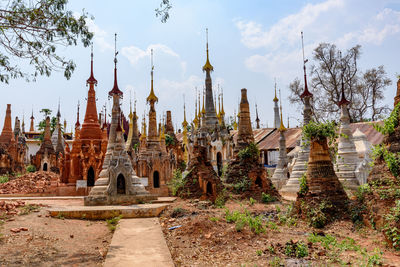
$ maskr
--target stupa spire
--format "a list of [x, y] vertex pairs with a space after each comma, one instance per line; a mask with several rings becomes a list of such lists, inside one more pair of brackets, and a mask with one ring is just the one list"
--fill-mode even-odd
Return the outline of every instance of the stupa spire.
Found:
[[255, 119], [256, 123], [256, 129], [260, 129], [260, 123], [259, 125], [260, 120], [258, 116], [258, 111], [257, 104], [255, 104], [256, 114], [256, 121]]
[[78, 99], [77, 110], [77, 120], [75, 124], [75, 128], [79, 128], [80, 126], [79, 118], [80, 104]]
[[206, 62], [204, 66], [203, 67], [203, 71], [204, 71], [208, 72], [213, 71], [213, 67], [210, 62], [209, 60], [209, 56], [208, 41], [208, 28], [206, 28]]
[[87, 84], [92, 84], [97, 85], [97, 81], [94, 77], [93, 70], [93, 43], [91, 46], [91, 69], [90, 76], [87, 81]]
[[153, 81], [153, 73], [154, 69], [153, 60], [153, 49], [151, 49], [151, 90], [149, 96], [147, 98], [147, 102], [149, 102], [151, 106], [154, 105], [155, 102], [158, 102], [158, 98], [156, 96], [154, 92]]
[[117, 56], [119, 52], [117, 51], [116, 46], [117, 39], [117, 35], [115, 32], [115, 45], [114, 62], [115, 66], [114, 69], [114, 85], [112, 89], [109, 93], [109, 96], [111, 97], [114, 95], [118, 95], [121, 99], [123, 95], [122, 91], [119, 90], [117, 82]]
[[31, 120], [30, 123], [30, 130], [28, 131], [33, 132], [35, 131], [34, 122], [33, 108], [32, 107], [32, 111], [30, 119]]
[[300, 97], [302, 98], [307, 97], [311, 97], [314, 95], [310, 92], [309, 92], [307, 83], [306, 68], [306, 64], [308, 61], [308, 59], [305, 59], [304, 50], [303, 32], [301, 32], [302, 46], [303, 61], [304, 79], [305, 84], [304, 87], [304, 91], [301, 95]]

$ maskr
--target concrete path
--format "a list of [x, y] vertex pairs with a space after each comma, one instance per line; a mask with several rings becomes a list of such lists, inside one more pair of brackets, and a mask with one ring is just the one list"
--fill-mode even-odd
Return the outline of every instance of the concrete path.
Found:
[[111, 244], [109, 248], [104, 267], [128, 267], [132, 266], [143, 267], [173, 267], [174, 265], [159, 223], [158, 218], [139, 218], [135, 219], [121, 219], [113, 236]]

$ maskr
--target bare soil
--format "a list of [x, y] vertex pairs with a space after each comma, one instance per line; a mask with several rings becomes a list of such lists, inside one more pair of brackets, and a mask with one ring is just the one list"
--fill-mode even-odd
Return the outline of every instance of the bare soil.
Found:
[[[380, 264], [384, 266], [400, 266], [400, 252], [388, 247], [385, 242], [383, 235], [378, 231], [356, 226], [350, 221], [337, 221], [321, 229], [311, 228], [307, 222], [294, 219], [285, 219], [285, 211], [291, 203], [289, 202], [266, 204], [258, 203], [251, 205], [248, 200], [230, 200], [225, 204], [225, 208], [217, 208], [205, 202], [178, 199], [159, 217], [162, 229], [176, 266], [342, 266], [372, 266]], [[254, 216], [262, 215], [265, 232], [257, 234], [250, 230], [248, 224], [240, 231], [236, 231], [236, 223], [227, 223], [225, 209], [242, 211], [247, 210]], [[287, 256], [286, 243], [292, 241], [295, 245], [302, 242], [307, 248], [307, 253], [306, 257]], [[321, 242], [310, 242], [312, 233], [324, 237], [331, 236], [336, 240], [326, 246]], [[168, 229], [175, 226], [181, 226], [174, 229]]]
[[[112, 234], [108, 228], [105, 221], [69, 220], [61, 218], [53, 218], [49, 217], [44, 207], [38, 207], [38, 210], [20, 207], [18, 213], [11, 217], [6, 215], [0, 222], [0, 266], [102, 266], [112, 237]], [[38, 201], [27, 201], [25, 207], [30, 204]], [[55, 204], [49, 201], [44, 204]]]

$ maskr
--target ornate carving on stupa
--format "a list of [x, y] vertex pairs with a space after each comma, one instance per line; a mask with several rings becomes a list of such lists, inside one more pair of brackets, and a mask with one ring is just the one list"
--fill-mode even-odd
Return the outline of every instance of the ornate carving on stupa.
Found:
[[138, 157], [135, 168], [139, 177], [146, 179], [147, 177], [147, 185], [146, 189], [151, 193], [161, 196], [168, 196], [169, 192], [167, 184], [172, 177], [172, 169], [171, 167], [172, 163], [166, 149], [165, 138], [165, 129], [161, 125], [161, 120], [159, 128], [157, 125], [157, 117], [155, 107], [155, 103], [158, 102], [158, 98], [155, 94], [154, 89], [154, 81], [153, 50], [151, 50], [151, 80], [150, 93], [146, 100], [150, 107], [149, 109], [148, 118], [149, 118], [147, 136], [146, 133], [146, 129], [147, 125], [144, 117], [143, 120], [143, 127], [142, 134], [140, 138], [140, 145], [138, 155]]
[[115, 50], [115, 56], [114, 61], [115, 65], [114, 72], [114, 84], [113, 89], [109, 92], [109, 96], [113, 101], [111, 123], [107, 147], [107, 150], [100, 175], [90, 193], [84, 200], [84, 204], [89, 206], [96, 205], [129, 204], [139, 203], [137, 202], [151, 200], [156, 198], [147, 192], [132, 168], [131, 160], [125, 149], [125, 145], [121, 125], [121, 119], [120, 100], [124, 94], [118, 89], [117, 78], [117, 53]]
[[69, 171], [63, 171], [62, 177], [62, 181], [69, 184], [71, 186], [75, 186], [78, 181], [83, 181], [88, 188], [94, 186], [96, 180], [101, 170], [107, 147], [107, 127], [105, 123], [103, 126], [103, 131], [100, 125], [97, 113], [96, 100], [96, 95], [95, 86], [97, 86], [97, 81], [94, 76], [93, 69], [93, 50], [92, 48], [91, 57], [91, 64], [90, 77], [87, 79], [86, 84], [89, 88], [87, 97], [86, 110], [82, 127], [79, 122], [79, 104], [78, 102], [77, 117], [77, 121], [75, 125], [75, 138], [73, 142], [71, 151], [69, 151], [68, 160], [67, 159], [67, 147], [65, 150], [65, 158], [63, 164], [64, 169]]

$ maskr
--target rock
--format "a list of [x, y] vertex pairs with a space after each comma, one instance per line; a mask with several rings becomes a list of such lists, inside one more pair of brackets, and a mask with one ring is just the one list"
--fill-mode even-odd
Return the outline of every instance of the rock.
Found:
[[28, 228], [24, 227], [23, 227], [18, 228], [22, 231], [28, 231]]
[[20, 228], [11, 228], [10, 231], [14, 233], [19, 233], [21, 231]]
[[70, 238], [74, 238], [74, 235], [72, 234], [70, 234]]

